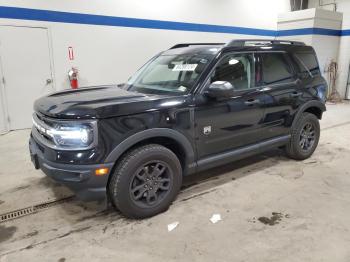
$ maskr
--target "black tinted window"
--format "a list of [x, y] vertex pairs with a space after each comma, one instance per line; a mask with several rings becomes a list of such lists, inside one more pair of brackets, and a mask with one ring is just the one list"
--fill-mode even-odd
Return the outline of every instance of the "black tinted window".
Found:
[[263, 80], [265, 84], [278, 84], [287, 82], [291, 82], [293, 79], [293, 74], [288, 62], [287, 61], [285, 55], [281, 53], [265, 53], [267, 54], [262, 54], [262, 64]]
[[255, 72], [254, 59], [252, 54], [233, 54], [227, 56], [222, 59], [216, 67], [213, 75], [211, 78], [211, 82], [220, 81], [225, 81], [229, 82], [233, 85], [235, 89], [240, 90], [251, 88], [255, 86]]
[[320, 74], [320, 71], [318, 63], [316, 57], [314, 53], [297, 53], [293, 56], [295, 56], [295, 59], [300, 71], [303, 77], [307, 77], [309, 76], [309, 72], [314, 76]]

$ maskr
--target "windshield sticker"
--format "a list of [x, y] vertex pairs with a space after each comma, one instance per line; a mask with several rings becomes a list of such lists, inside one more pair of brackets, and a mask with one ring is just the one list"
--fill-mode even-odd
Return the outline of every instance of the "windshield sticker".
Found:
[[177, 64], [177, 66], [176, 64], [172, 70], [173, 71], [194, 71], [198, 64]]
[[188, 89], [184, 86], [180, 86], [179, 88], [178, 86], [178, 90], [184, 92]]

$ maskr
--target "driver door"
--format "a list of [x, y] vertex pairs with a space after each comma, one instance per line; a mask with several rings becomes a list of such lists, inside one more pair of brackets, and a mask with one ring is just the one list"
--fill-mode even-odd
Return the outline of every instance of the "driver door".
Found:
[[204, 96], [205, 89], [198, 95], [194, 113], [197, 151], [199, 160], [216, 154], [240, 148], [258, 142], [260, 139], [261, 124], [263, 119], [263, 102], [264, 96], [262, 91], [257, 87], [256, 83], [260, 82], [258, 71], [258, 66], [254, 54], [250, 53], [233, 53], [224, 56], [217, 64], [206, 85], [206, 89], [212, 82], [219, 81], [228, 81], [235, 87], [235, 92], [234, 97], [215, 99]]

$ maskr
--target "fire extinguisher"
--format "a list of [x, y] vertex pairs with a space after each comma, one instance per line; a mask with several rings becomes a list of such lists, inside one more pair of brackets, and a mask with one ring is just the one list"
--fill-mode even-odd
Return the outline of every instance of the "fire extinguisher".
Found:
[[78, 69], [74, 67], [72, 67], [68, 72], [68, 76], [70, 83], [71, 88], [73, 89], [77, 89], [78, 87]]

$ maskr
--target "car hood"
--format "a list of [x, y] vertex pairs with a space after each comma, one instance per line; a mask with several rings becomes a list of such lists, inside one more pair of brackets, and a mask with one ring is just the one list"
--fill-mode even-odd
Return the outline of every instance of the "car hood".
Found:
[[174, 103], [178, 105], [184, 102], [184, 98], [168, 96], [152, 95], [145, 94], [127, 91], [120, 88], [116, 86], [101, 86], [82, 88], [76, 90], [72, 90], [57, 92], [39, 99], [35, 101], [34, 106], [35, 111], [50, 117], [64, 119], [80, 119], [103, 118], [132, 114], [148, 111], [156, 110], [163, 107], [174, 106]]

